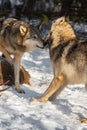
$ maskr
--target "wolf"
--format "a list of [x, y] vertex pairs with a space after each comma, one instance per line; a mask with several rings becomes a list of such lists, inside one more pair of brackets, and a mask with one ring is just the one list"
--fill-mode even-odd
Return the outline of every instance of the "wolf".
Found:
[[43, 46], [43, 41], [38, 32], [34, 27], [27, 23], [23, 21], [13, 18], [7, 18], [3, 23], [0, 34], [1, 34], [1, 35], [6, 42], [2, 42], [2, 44], [0, 41], [0, 45], [3, 45], [3, 47], [2, 47], [4, 51], [1, 52], [6, 56], [9, 56], [7, 57], [8, 61], [11, 61], [10, 55], [13, 55], [13, 60], [12, 58], [14, 65], [14, 70], [15, 84], [17, 92], [22, 93], [24, 93], [24, 89], [23, 91], [21, 87], [20, 88], [19, 79], [19, 75], [20, 65], [21, 59], [24, 53], [30, 51], [40, 48], [42, 48], [43, 50], [44, 44]]
[[87, 41], [79, 40], [75, 33], [75, 32], [69, 21], [70, 20], [66, 17], [62, 16], [63, 17], [58, 18], [52, 25], [49, 33], [45, 41], [47, 43], [44, 43], [49, 45], [50, 60], [51, 60], [54, 76], [52, 81], [49, 87], [48, 88], [41, 97], [37, 98], [34, 98], [34, 97], [30, 100], [40, 102], [45, 102], [49, 100], [50, 101], [54, 100], [62, 91], [68, 84], [73, 83], [79, 84], [80, 83], [84, 84], [87, 89]]

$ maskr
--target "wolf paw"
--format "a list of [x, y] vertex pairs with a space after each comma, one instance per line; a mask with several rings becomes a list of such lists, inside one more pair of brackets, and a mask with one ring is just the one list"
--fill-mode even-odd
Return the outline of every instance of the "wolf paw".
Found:
[[43, 98], [33, 98], [35, 97], [31, 98], [31, 102], [46, 102], [47, 100]]
[[86, 119], [84, 118], [79, 120], [82, 122], [80, 123], [84, 123], [87, 124], [87, 117]]
[[25, 93], [25, 91], [19, 87], [16, 87], [16, 91], [19, 93]]

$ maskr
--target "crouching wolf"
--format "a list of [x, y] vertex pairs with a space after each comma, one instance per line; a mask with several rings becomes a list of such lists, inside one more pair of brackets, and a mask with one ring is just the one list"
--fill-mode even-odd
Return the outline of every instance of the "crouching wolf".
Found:
[[19, 85], [19, 72], [21, 59], [24, 53], [30, 51], [31, 51], [38, 48], [43, 48], [43, 42], [40, 36], [35, 28], [30, 26], [28, 23], [21, 21], [18, 20], [13, 18], [9, 18], [7, 19], [6, 19], [3, 23], [1, 31], [1, 36], [4, 38], [5, 42], [3, 43], [0, 42], [0, 44], [3, 44], [3, 47], [4, 49], [1, 48], [1, 50], [5, 56], [7, 55], [8, 60], [12, 60], [8, 57], [12, 54], [14, 55], [14, 70], [15, 80], [16, 90], [20, 93], [24, 92]]
[[83, 83], [87, 88], [87, 42], [79, 40], [76, 35], [71, 25], [66, 17], [62, 17], [58, 19], [52, 24], [50, 32], [47, 37], [46, 41], [49, 45], [49, 49], [50, 57], [53, 69], [54, 75], [54, 77], [49, 87], [45, 92], [40, 98], [32, 98], [33, 102], [34, 101], [44, 102], [48, 100], [53, 100], [55, 99], [57, 95], [59, 95], [61, 91], [65, 88], [67, 84], [72, 83]]

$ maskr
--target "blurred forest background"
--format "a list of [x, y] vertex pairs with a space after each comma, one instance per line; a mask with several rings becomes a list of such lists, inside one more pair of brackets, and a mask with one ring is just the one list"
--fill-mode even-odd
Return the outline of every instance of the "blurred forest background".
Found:
[[52, 18], [64, 15], [68, 15], [73, 21], [86, 22], [87, 22], [87, 0], [0, 0], [0, 17], [15, 17], [19, 18], [23, 16], [23, 17], [27, 17], [29, 19], [36, 17], [38, 18], [42, 18], [42, 16], [45, 16], [50, 19], [51, 18]]
[[73, 26], [76, 31], [77, 35], [82, 39], [86, 39], [87, 41], [87, 0], [0, 0], [0, 28], [2, 25], [2, 23], [5, 18], [12, 17], [20, 19], [25, 21], [38, 28], [41, 33], [41, 35], [44, 39], [49, 30], [52, 22], [59, 17], [64, 15], [69, 16], [70, 21], [72, 21]]

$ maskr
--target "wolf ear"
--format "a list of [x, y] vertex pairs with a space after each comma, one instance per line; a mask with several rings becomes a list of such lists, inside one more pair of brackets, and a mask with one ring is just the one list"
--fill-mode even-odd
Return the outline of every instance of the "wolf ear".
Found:
[[60, 24], [64, 23], [65, 22], [69, 22], [69, 16], [63, 16], [62, 18], [61, 16]]
[[27, 28], [22, 25], [20, 27], [20, 32], [21, 36], [25, 36], [25, 35], [27, 32]]
[[69, 22], [69, 16], [65, 16], [65, 21], [68, 22]]
[[62, 24], [65, 22], [69, 22], [69, 17], [63, 16], [59, 18], [55, 21], [54, 25], [55, 25], [59, 24], [57, 25]]
[[58, 19], [56, 21], [57, 24], [63, 24], [65, 22], [69, 22], [69, 16], [63, 16]]

